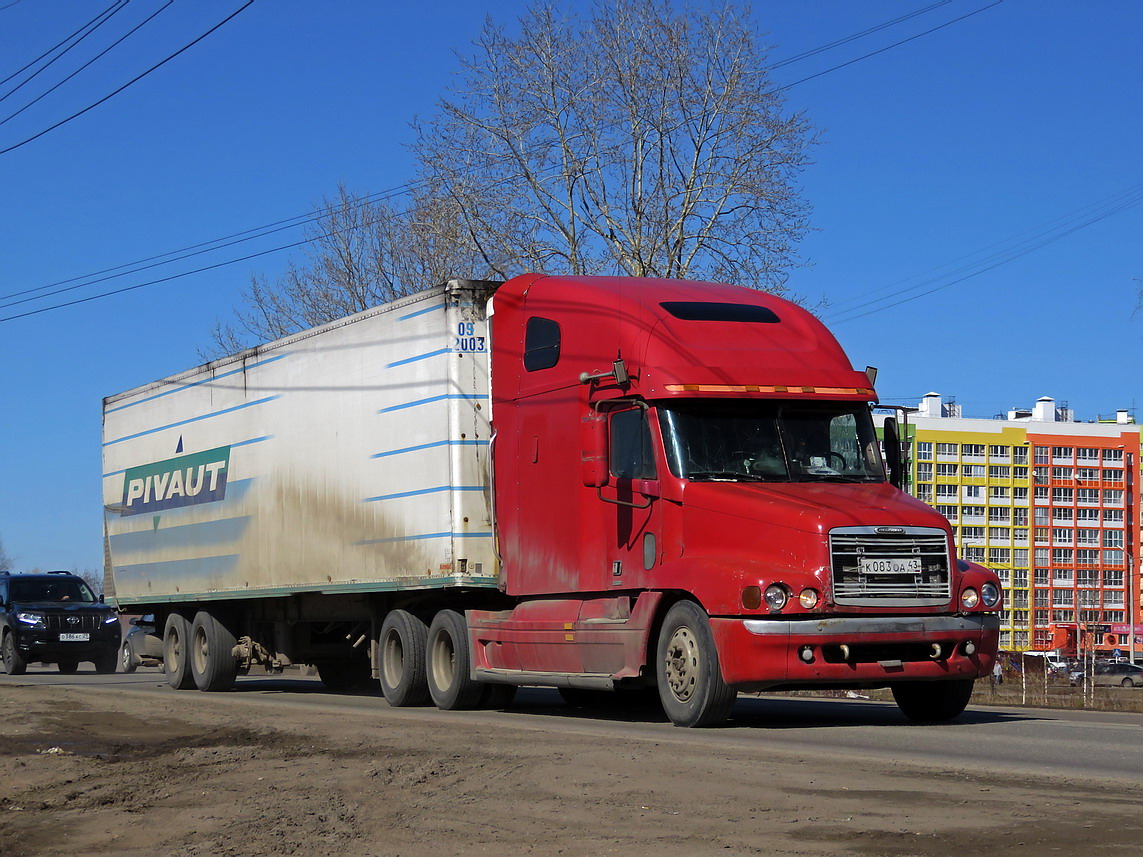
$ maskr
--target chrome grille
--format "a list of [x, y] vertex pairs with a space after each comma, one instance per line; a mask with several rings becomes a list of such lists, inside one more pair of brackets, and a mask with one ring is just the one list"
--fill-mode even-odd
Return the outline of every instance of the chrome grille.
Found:
[[[47, 614], [45, 618], [49, 630], [66, 632], [93, 631], [97, 629], [102, 619], [101, 615], [86, 613], [72, 613], [70, 614]], [[79, 620], [73, 623], [71, 619]]]
[[[830, 539], [834, 601], [839, 604], [861, 606], [928, 606], [946, 603], [951, 596], [950, 551], [948, 537], [944, 531], [932, 528], [902, 527], [847, 527], [831, 530]], [[886, 560], [887, 569], [874, 571], [862, 568], [862, 560]], [[916, 570], [893, 568], [895, 560], [911, 561]]]

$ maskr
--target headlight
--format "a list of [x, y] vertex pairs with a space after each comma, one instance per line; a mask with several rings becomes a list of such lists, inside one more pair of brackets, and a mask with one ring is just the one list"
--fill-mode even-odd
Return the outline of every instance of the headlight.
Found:
[[801, 591], [799, 595], [799, 602], [802, 607], [807, 610], [812, 609], [818, 604], [819, 599], [819, 595], [817, 591], [811, 588], [806, 588]]
[[977, 590], [970, 587], [963, 590], [961, 598], [962, 606], [967, 609], [973, 609], [980, 603], [980, 596]]
[[18, 621], [37, 629], [46, 629], [47, 626], [44, 615], [27, 612], [19, 612], [15, 615]]
[[764, 599], [768, 608], [773, 611], [780, 611], [787, 603], [789, 595], [785, 587], [779, 584], [772, 584], [764, 591]]
[[111, 614], [103, 618], [103, 623], [109, 625], [118, 622], [118, 618], [115, 614]]
[[984, 606], [991, 609], [999, 603], [1001, 596], [1000, 588], [994, 584], [989, 582], [982, 585], [981, 590], [981, 596]]

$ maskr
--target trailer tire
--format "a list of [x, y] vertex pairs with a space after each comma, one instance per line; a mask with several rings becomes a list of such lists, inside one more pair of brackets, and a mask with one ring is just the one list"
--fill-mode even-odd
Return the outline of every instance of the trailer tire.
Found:
[[193, 688], [195, 684], [190, 665], [191, 625], [181, 614], [173, 613], [166, 618], [163, 637], [164, 645], [164, 671], [169, 685], [174, 689], [181, 690]]
[[24, 675], [27, 670], [27, 661], [17, 648], [12, 633], [4, 633], [2, 644], [0, 644], [0, 653], [7, 675]]
[[236, 637], [228, 627], [207, 611], [198, 611], [191, 628], [189, 663], [194, 682], [200, 691], [215, 692], [229, 690], [234, 686], [238, 665], [233, 650], [237, 643]]
[[735, 703], [736, 693], [723, 680], [708, 616], [698, 604], [690, 601], [679, 601], [668, 610], [659, 634], [656, 650], [656, 674], [660, 700], [668, 717], [677, 727], [703, 727], [721, 724], [728, 716]]
[[964, 711], [972, 694], [974, 686], [974, 679], [958, 679], [958, 680], [894, 683], [891, 688], [894, 699], [903, 714], [910, 720], [916, 722], [940, 722], [955, 719]]
[[479, 707], [484, 691], [484, 686], [472, 680], [470, 673], [470, 656], [466, 621], [462, 615], [452, 610], [441, 610], [435, 616], [429, 629], [426, 656], [426, 669], [429, 691], [434, 703], [442, 710], [470, 710]]
[[383, 694], [388, 704], [393, 707], [408, 707], [426, 705], [430, 699], [427, 677], [426, 649], [429, 632], [428, 628], [422, 620], [406, 610], [396, 609], [388, 613], [381, 627], [379, 644], [380, 660], [380, 682]]

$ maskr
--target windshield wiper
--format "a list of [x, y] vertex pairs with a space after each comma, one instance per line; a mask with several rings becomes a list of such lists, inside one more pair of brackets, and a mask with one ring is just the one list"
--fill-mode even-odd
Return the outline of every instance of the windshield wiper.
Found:
[[868, 478], [850, 476], [839, 474], [809, 473], [802, 474], [798, 481], [805, 482], [815, 482], [819, 481], [826, 482], [863, 483], [870, 481]]

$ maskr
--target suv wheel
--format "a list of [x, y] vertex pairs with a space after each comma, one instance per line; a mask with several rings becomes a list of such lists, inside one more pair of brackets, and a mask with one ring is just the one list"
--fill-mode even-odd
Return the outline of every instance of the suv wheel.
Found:
[[0, 652], [6, 672], [10, 675], [21, 675], [27, 672], [27, 661], [16, 648], [12, 633], [5, 634], [3, 640], [0, 644]]

